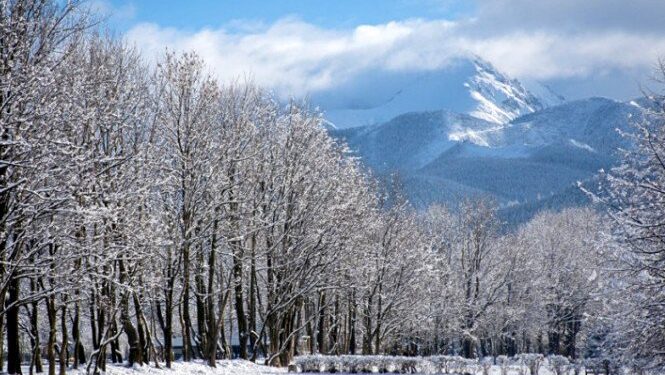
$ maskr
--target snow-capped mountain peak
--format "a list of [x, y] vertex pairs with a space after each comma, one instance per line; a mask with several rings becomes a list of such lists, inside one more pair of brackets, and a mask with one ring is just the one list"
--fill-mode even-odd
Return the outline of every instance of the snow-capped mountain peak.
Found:
[[343, 128], [383, 123], [403, 113], [444, 110], [468, 115], [497, 124], [505, 124], [518, 117], [551, 106], [561, 104], [564, 100], [548, 88], [537, 83], [527, 85], [501, 72], [489, 62], [476, 56], [460, 58], [439, 69], [428, 71], [378, 71], [369, 73], [361, 78], [311, 95], [312, 102], [324, 110], [324, 116], [337, 127]]
[[550, 88], [545, 89], [551, 95], [559, 98], [559, 103], [549, 103], [554, 100], [542, 100], [524, 87], [520, 81], [511, 78], [500, 72], [490, 63], [477, 56], [473, 61], [476, 73], [467, 80], [464, 85], [468, 88], [470, 96], [477, 102], [476, 108], [468, 113], [473, 116], [487, 121], [501, 124], [506, 123], [522, 115], [540, 110], [550, 105], [560, 104], [564, 99], [551, 92]]

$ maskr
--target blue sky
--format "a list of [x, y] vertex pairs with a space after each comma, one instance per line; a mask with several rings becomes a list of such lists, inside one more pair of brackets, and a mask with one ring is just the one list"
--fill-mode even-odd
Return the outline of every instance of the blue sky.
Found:
[[258, 83], [288, 95], [306, 95], [317, 91], [334, 89], [336, 85], [356, 79], [369, 72], [386, 71], [427, 71], [445, 69], [456, 58], [472, 55], [481, 56], [509, 75], [520, 79], [546, 83], [567, 97], [604, 96], [626, 100], [639, 94], [640, 85], [647, 85], [658, 59], [665, 56], [665, 0], [384, 0], [161, 0], [91, 0], [97, 11], [109, 15], [109, 24], [144, 52], [148, 59], [156, 59], [167, 47], [173, 50], [194, 50], [200, 54], [221, 80], [250, 76]]
[[323, 27], [353, 27], [363, 24], [379, 24], [395, 20], [412, 18], [433, 19], [445, 18], [453, 19], [472, 14], [475, 4], [471, 1], [407, 0], [216, 0], [135, 0], [131, 1], [121, 0], [113, 0], [108, 3], [115, 9], [124, 10], [124, 15], [112, 18], [112, 23], [120, 29], [125, 29], [136, 23], [145, 22], [157, 23], [163, 26], [192, 30], [208, 27], [216, 27], [240, 21], [267, 23], [273, 23], [285, 17], [299, 18]]

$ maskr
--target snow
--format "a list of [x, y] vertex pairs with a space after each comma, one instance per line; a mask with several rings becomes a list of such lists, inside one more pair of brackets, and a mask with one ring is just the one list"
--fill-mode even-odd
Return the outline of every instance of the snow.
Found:
[[479, 130], [467, 128], [461, 128], [457, 127], [448, 134], [448, 140], [458, 142], [463, 142], [467, 141], [480, 146], [487, 147], [491, 147], [490, 141], [487, 136], [493, 132], [501, 131], [505, 126], [497, 126]]
[[472, 116], [496, 123], [505, 124], [522, 115], [534, 112], [547, 107], [542, 101], [522, 85], [518, 80], [512, 79], [501, 73], [490, 63], [476, 56], [474, 63], [476, 70], [476, 74], [469, 78], [465, 86], [469, 88], [471, 97], [478, 103], [476, 108], [470, 112]]
[[[189, 374], [210, 375], [275, 375], [288, 373], [285, 368], [277, 368], [262, 365], [243, 360], [217, 360], [217, 368], [211, 368], [201, 361], [189, 362], [191, 363], [177, 362], [173, 363], [172, 369], [167, 369], [162, 363], [160, 368], [156, 368], [153, 362], [149, 365], [129, 367], [119, 365], [107, 364], [107, 369], [106, 374], [111, 375], [149, 374], [172, 375], [185, 375]], [[81, 375], [86, 374], [85, 367], [74, 370], [70, 370], [67, 374], [74, 375]]]
[[420, 72], [377, 71], [360, 79], [328, 90], [312, 94], [312, 102], [324, 110], [324, 117], [339, 128], [373, 125], [386, 122], [400, 115], [411, 112], [437, 111], [442, 109], [462, 114], [467, 114], [493, 123], [504, 124], [522, 115], [562, 103], [564, 98], [539, 84], [531, 84], [528, 88], [519, 81], [502, 73], [489, 62], [477, 56], [462, 58], [448, 66], [436, 70]]
[[595, 153], [597, 151], [592, 147], [588, 145], [588, 144], [577, 141], [574, 139], [570, 139], [570, 143], [574, 146], [588, 151], [591, 152]]
[[638, 108], [642, 108], [642, 106], [634, 100], [630, 100], [632, 101], [629, 101], [629, 104], [633, 106]]
[[504, 123], [510, 121], [516, 116], [503, 109], [496, 103], [489, 99], [484, 97], [479, 91], [472, 90], [469, 95], [478, 102], [478, 107], [470, 113], [473, 116], [490, 122], [499, 123]]
[[556, 92], [549, 86], [538, 81], [529, 79], [520, 79], [525, 88], [538, 98], [539, 101], [546, 107], [553, 107], [565, 103], [566, 99], [560, 94]]

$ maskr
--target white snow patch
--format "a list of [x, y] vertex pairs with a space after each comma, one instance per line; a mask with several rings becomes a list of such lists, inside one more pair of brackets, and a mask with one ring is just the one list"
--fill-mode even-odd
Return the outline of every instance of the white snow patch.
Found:
[[478, 130], [467, 128], [453, 127], [453, 130], [448, 135], [448, 140], [456, 142], [462, 142], [467, 141], [479, 146], [486, 147], [491, 147], [490, 140], [489, 142], [488, 136], [495, 132], [499, 131], [505, 128], [505, 125], [499, 125], [501, 126], [492, 127], [484, 129]]
[[481, 146], [488, 147], [490, 146], [485, 139], [480, 135], [480, 131], [476, 131], [469, 129], [462, 130], [456, 131], [449, 133], [448, 139], [452, 141], [459, 142], [468, 141]]
[[577, 141], [573, 139], [569, 139], [570, 143], [574, 146], [588, 151], [591, 152], [595, 153], [596, 151], [595, 149], [587, 144]]
[[[522, 115], [534, 112], [548, 106], [545, 102], [552, 104], [560, 104], [564, 98], [557, 96], [557, 100], [542, 100], [524, 87], [518, 80], [512, 79], [498, 71], [492, 64], [477, 57], [474, 61], [476, 72], [465, 84], [469, 91], [471, 96], [477, 103], [476, 108], [468, 114], [495, 123], [505, 124]], [[551, 90], [547, 88], [548, 97], [556, 96]]]
[[517, 200], [511, 200], [507, 202], [502, 206], [507, 208], [517, 206], [521, 203]]
[[515, 116], [499, 107], [497, 104], [486, 98], [477, 91], [473, 90], [470, 93], [471, 97], [478, 102], [478, 107], [474, 111], [470, 112], [470, 115], [490, 122], [499, 123], [506, 123], [513, 119]]

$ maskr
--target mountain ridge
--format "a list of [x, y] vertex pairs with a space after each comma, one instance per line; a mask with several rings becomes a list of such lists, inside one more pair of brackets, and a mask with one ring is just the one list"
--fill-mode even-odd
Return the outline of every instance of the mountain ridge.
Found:
[[553, 208], [559, 205], [580, 204], [584, 199], [576, 188], [578, 182], [591, 180], [599, 169], [610, 168], [618, 163], [617, 148], [629, 146], [615, 129], [629, 130], [631, 121], [644, 113], [640, 107], [606, 98], [595, 97], [567, 102], [520, 116], [505, 124], [499, 124], [446, 110], [404, 113], [382, 124], [332, 131], [333, 136], [345, 142], [370, 170], [381, 176], [399, 172], [404, 184], [405, 193], [415, 207], [423, 209], [433, 203], [450, 204], [461, 197], [469, 195], [488, 195], [496, 200], [509, 220], [526, 220], [541, 207]]

